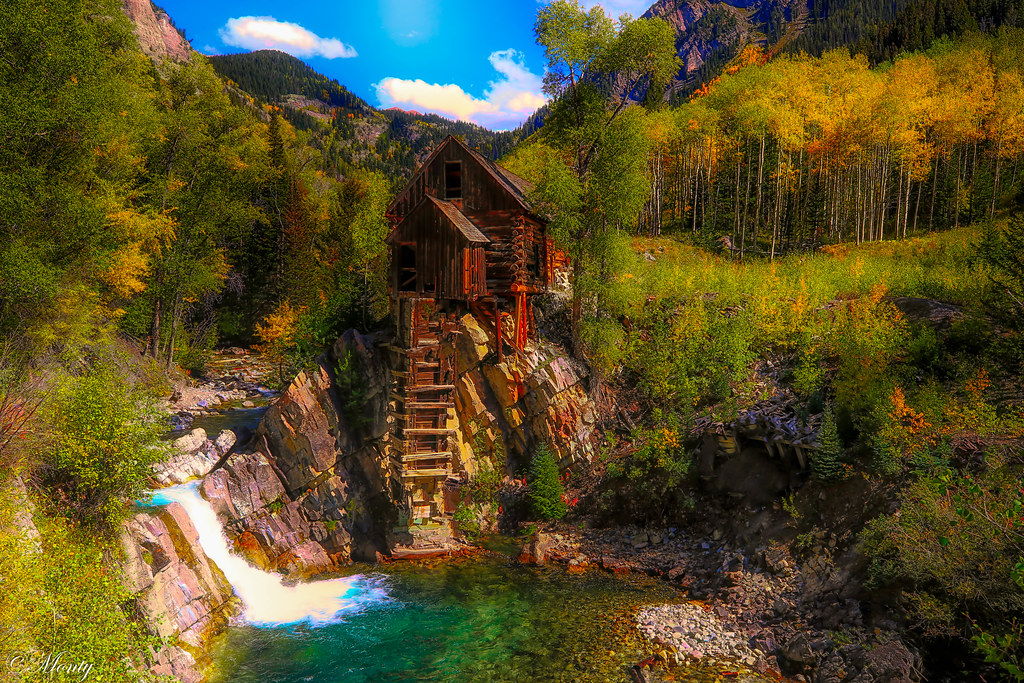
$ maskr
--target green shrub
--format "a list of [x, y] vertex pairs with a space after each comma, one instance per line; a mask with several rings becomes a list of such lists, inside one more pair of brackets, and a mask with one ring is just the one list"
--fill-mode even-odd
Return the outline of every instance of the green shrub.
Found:
[[58, 382], [46, 418], [50, 426], [52, 443], [45, 466], [47, 481], [54, 490], [58, 504], [78, 521], [95, 527], [112, 526], [125, 514], [128, 502], [137, 498], [145, 488], [152, 466], [166, 453], [158, 437], [164, 430], [155, 410], [142, 393], [129, 385], [111, 369], [99, 365], [81, 377], [67, 376]]
[[907, 486], [900, 495], [900, 512], [872, 520], [864, 534], [872, 587], [892, 587], [901, 590], [919, 627], [926, 635], [967, 635], [978, 632], [999, 633], [1024, 611], [1024, 591], [1018, 582], [1024, 569], [1020, 564], [1024, 551], [1024, 518], [1024, 490], [1020, 482], [1020, 472], [1001, 466], [990, 457], [989, 470], [974, 474], [947, 472], [923, 477]]
[[144, 625], [134, 614], [133, 599], [104, 549], [88, 534], [75, 530], [64, 520], [34, 516], [42, 552], [35, 551], [31, 540], [15, 531], [17, 527], [13, 522], [19, 502], [0, 486], [0, 575], [3, 587], [0, 591], [0, 622], [3, 626], [0, 642], [0, 655], [5, 671], [15, 657], [41, 653], [63, 654], [62, 663], [75, 665], [83, 661], [93, 667], [87, 679], [78, 674], [59, 674], [55, 677], [43, 671], [25, 672], [19, 680], [29, 683], [88, 680], [109, 683], [138, 683], [156, 680], [146, 670], [145, 654], [150, 647], [160, 648], [160, 640], [148, 634]]
[[456, 522], [458, 529], [471, 539], [480, 534], [480, 527], [476, 515], [471, 507], [467, 504], [463, 502], [458, 505], [453, 515], [453, 520]]
[[488, 453], [488, 448], [485, 432], [479, 421], [474, 421], [472, 427], [476, 430], [473, 439], [473, 451], [477, 459], [478, 469], [475, 475], [471, 478], [468, 488], [475, 503], [480, 505], [489, 504], [497, 506], [498, 492], [502, 483], [507, 463], [505, 449], [500, 435], [495, 439], [493, 453]]
[[1003, 634], [995, 634], [982, 631], [972, 637], [972, 641], [988, 663], [996, 664], [1010, 680], [1020, 682], [1024, 681], [1024, 639], [1024, 626], [1013, 620]]
[[529, 477], [529, 497], [531, 513], [537, 519], [546, 520], [559, 519], [567, 513], [567, 506], [563, 498], [565, 491], [559, 476], [558, 466], [550, 450], [545, 443], [537, 449], [532, 459]]
[[616, 492], [606, 500], [614, 505], [605, 512], [616, 519], [624, 515], [639, 523], [658, 523], [663, 517], [680, 514], [692, 508], [693, 503], [692, 492], [688, 485], [688, 479], [692, 471], [693, 459], [683, 440], [683, 431], [677, 418], [665, 415], [657, 409], [652, 412], [651, 420], [655, 427], [636, 429], [632, 436], [632, 442], [637, 444], [636, 448], [610, 461], [606, 469], [604, 485]]

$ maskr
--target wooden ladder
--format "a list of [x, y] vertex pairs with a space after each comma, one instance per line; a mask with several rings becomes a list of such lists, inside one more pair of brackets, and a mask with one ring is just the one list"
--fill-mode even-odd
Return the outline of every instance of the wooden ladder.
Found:
[[447, 316], [433, 310], [434, 300], [413, 298], [402, 301], [408, 309], [399, 311], [399, 345], [391, 347], [397, 356], [391, 397], [394, 401], [391, 456], [393, 473], [402, 484], [407, 496], [412, 522], [431, 521], [444, 516], [443, 504], [435, 502], [445, 481], [452, 473], [452, 437], [455, 430], [448, 428], [448, 409], [454, 407], [455, 372], [453, 355], [442, 353], [442, 344], [450, 338], [455, 325]]

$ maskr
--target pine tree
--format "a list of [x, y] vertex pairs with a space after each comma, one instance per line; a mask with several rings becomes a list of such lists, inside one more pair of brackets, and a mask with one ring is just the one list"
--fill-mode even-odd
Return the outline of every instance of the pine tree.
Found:
[[830, 404], [825, 411], [818, 436], [818, 447], [814, 452], [811, 461], [811, 468], [815, 477], [821, 480], [835, 479], [839, 474], [843, 452], [843, 446], [838, 434], [834, 414]]
[[1009, 220], [1004, 230], [999, 230], [993, 225], [988, 225], [981, 241], [977, 246], [978, 255], [994, 270], [990, 276], [993, 281], [996, 298], [993, 308], [1005, 324], [1015, 327], [1020, 327], [1020, 315], [1024, 308], [1024, 216], [1015, 216]]
[[567, 511], [567, 506], [563, 499], [564, 488], [559, 478], [559, 472], [557, 464], [549, 448], [544, 444], [538, 448], [532, 459], [529, 481], [529, 495], [531, 511], [535, 518], [545, 520], [557, 519], [563, 517]]

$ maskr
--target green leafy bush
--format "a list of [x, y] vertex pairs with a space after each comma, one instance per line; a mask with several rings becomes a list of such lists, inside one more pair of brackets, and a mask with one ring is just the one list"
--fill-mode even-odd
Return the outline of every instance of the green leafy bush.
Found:
[[559, 469], [553, 455], [545, 443], [537, 449], [532, 459], [529, 477], [529, 496], [531, 513], [536, 519], [546, 520], [559, 519], [567, 513], [567, 506], [563, 498], [565, 491], [559, 476]]
[[1020, 559], [1024, 554], [1024, 490], [1020, 482], [1020, 472], [1002, 466], [990, 456], [989, 470], [979, 473], [960, 473], [948, 470], [935, 476], [924, 476], [907, 486], [902, 493], [899, 513], [874, 519], [865, 530], [866, 551], [870, 561], [871, 586], [899, 588], [907, 600], [919, 628], [928, 635], [967, 637], [978, 632], [999, 633], [1024, 611], [1024, 589], [1018, 584]]
[[693, 499], [687, 482], [692, 470], [693, 460], [683, 441], [682, 432], [678, 420], [672, 416], [665, 416], [659, 409], [652, 412], [652, 423], [657, 426], [635, 430], [632, 441], [638, 445], [634, 450], [609, 462], [605, 474], [607, 482], [616, 492], [614, 497], [616, 509], [607, 511], [617, 517], [623, 513], [635, 521], [644, 523], [660, 521], [664, 516], [680, 514], [692, 507]]
[[[92, 667], [87, 680], [109, 683], [144, 683], [156, 679], [146, 671], [144, 654], [150, 647], [159, 648], [161, 641], [147, 633], [144, 625], [134, 614], [134, 601], [106, 552], [90, 535], [76, 530], [64, 520], [35, 515], [39, 546], [23, 533], [19, 533], [15, 518], [23, 510], [22, 503], [0, 484], [0, 575], [3, 587], [0, 591], [0, 622], [3, 626], [0, 642], [0, 654], [5, 668], [17, 657], [30, 657], [19, 662], [25, 665], [40, 653], [63, 654], [62, 662], [66, 664], [85, 662]], [[26, 672], [19, 680], [29, 683], [57, 680], [79, 681], [82, 674], [53, 676], [44, 671]]]
[[58, 382], [47, 416], [52, 444], [46, 462], [46, 479], [54, 491], [58, 504], [80, 522], [99, 527], [113, 525], [125, 512], [127, 503], [141, 494], [151, 473], [151, 465], [165, 455], [159, 437], [164, 430], [153, 407], [142, 393], [129, 385], [111, 369], [99, 365], [81, 377], [66, 376]]
[[480, 533], [480, 526], [478, 522], [477, 517], [471, 506], [463, 502], [458, 505], [453, 515], [453, 520], [456, 522], [458, 529], [471, 539]]

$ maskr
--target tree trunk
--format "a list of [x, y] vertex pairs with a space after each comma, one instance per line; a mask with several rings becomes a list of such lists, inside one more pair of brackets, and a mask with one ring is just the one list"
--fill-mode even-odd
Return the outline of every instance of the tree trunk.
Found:
[[997, 143], [993, 184], [992, 196], [990, 208], [990, 220], [994, 219], [994, 213], [998, 191], [1000, 168], [1001, 144], [1001, 135], [997, 142]]
[[756, 207], [754, 220], [753, 247], [757, 252], [758, 244], [758, 236], [760, 224], [760, 214], [762, 203], [763, 170], [765, 146], [765, 137], [763, 134], [760, 138], [759, 164], [758, 168], [757, 191]]
[[171, 326], [169, 342], [166, 351], [166, 359], [165, 366], [167, 370], [170, 370], [173, 364], [173, 361], [177, 331], [180, 321], [181, 308], [182, 302], [179, 296], [177, 297], [175, 303], [173, 314], [171, 320]]
[[154, 359], [158, 359], [160, 355], [161, 313], [162, 309], [162, 300], [157, 298], [154, 309], [154, 313], [150, 333], [150, 354]]

